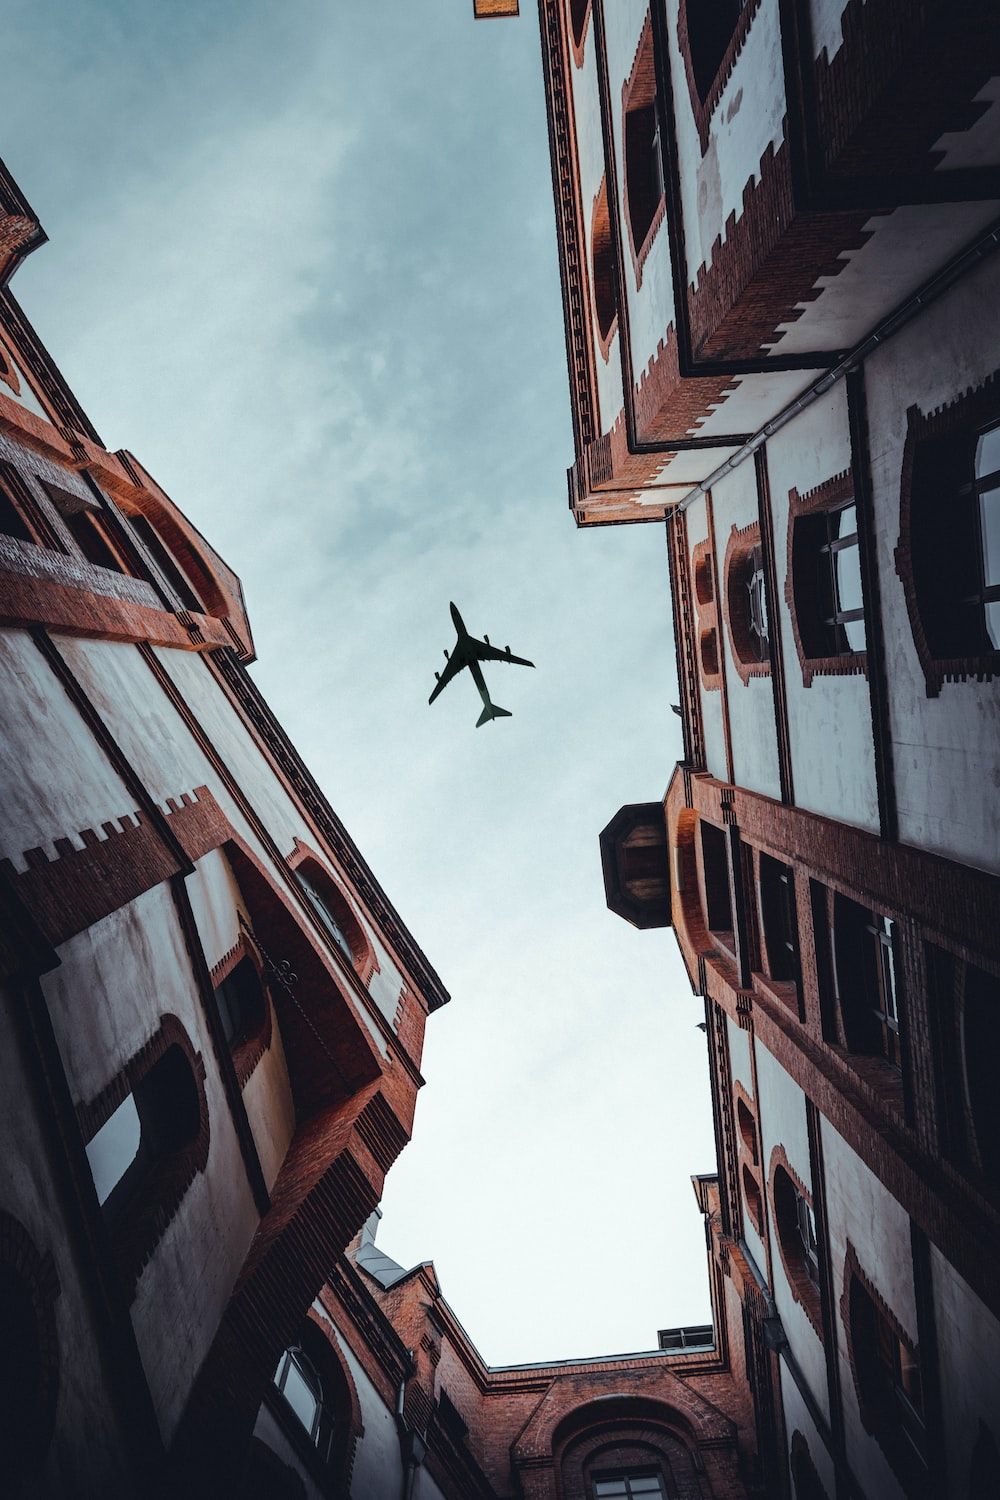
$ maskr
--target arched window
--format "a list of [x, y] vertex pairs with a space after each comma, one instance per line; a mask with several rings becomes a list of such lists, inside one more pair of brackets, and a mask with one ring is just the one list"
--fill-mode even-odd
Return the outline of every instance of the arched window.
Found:
[[284, 1350], [274, 1375], [275, 1385], [307, 1436], [325, 1462], [329, 1455], [332, 1429], [324, 1403], [323, 1385], [313, 1363], [301, 1348], [294, 1346]]
[[804, 1186], [789, 1170], [780, 1147], [772, 1155], [771, 1190], [777, 1240], [788, 1283], [796, 1300], [801, 1303], [818, 1335], [822, 1338], [819, 1255], [818, 1237], [811, 1198]]
[[795, 1500], [828, 1500], [827, 1495], [814, 1465], [805, 1439], [799, 1430], [793, 1433], [790, 1450], [792, 1476], [794, 1484]]
[[652, 31], [651, 24], [647, 19], [631, 73], [623, 91], [623, 132], [625, 199], [630, 241], [637, 282], [641, 284], [642, 265], [655, 231], [662, 219], [665, 192]]
[[615, 262], [608, 202], [606, 180], [602, 179], [601, 186], [594, 204], [591, 231], [591, 263], [594, 312], [598, 332], [600, 352], [605, 360], [609, 358], [610, 346], [617, 324], [617, 294], [615, 280]]
[[738, 1130], [744, 1146], [753, 1164], [757, 1165], [759, 1157], [757, 1131], [756, 1123], [752, 1110], [742, 1097], [737, 1096], [736, 1103], [736, 1114]]
[[794, 874], [790, 867], [763, 852], [760, 856], [760, 891], [761, 915], [769, 976], [773, 980], [783, 983], [799, 983], [798, 934]]
[[693, 82], [699, 99], [704, 104], [707, 99], [718, 74], [746, 0], [686, 0], [685, 7], [688, 44]]
[[95, 1100], [79, 1107], [88, 1161], [98, 1199], [103, 1208], [122, 1274], [130, 1290], [177, 1209], [192, 1179], [207, 1163], [209, 1130], [204, 1067], [176, 1017], [164, 1016], [159, 1031]]
[[744, 1197], [751, 1222], [758, 1235], [762, 1235], [764, 1222], [762, 1195], [758, 1181], [748, 1165], [744, 1163], [742, 1169], [742, 1177]]
[[853, 1249], [849, 1247], [846, 1296], [851, 1358], [862, 1420], [878, 1441], [895, 1472], [907, 1488], [912, 1480], [926, 1473], [925, 1447], [926, 1443], [920, 1362], [914, 1345], [886, 1306], [860, 1272]]
[[820, 659], [865, 651], [866, 646], [856, 508], [853, 502], [838, 507], [801, 516], [796, 521], [793, 534], [792, 572], [797, 585], [795, 601], [796, 618], [806, 657]]
[[834, 901], [834, 953], [836, 984], [846, 1044], [850, 1051], [880, 1057], [897, 1069], [901, 1067], [901, 1009], [896, 957], [895, 923], [890, 918], [876, 914], [838, 893]]
[[346, 903], [336, 890], [331, 880], [313, 862], [304, 862], [295, 868], [294, 874], [335, 945], [353, 967], [357, 957], [347, 932], [355, 925], [346, 909]]
[[270, 1042], [270, 1009], [268, 997], [257, 962], [246, 952], [219, 980], [213, 993], [223, 1035], [232, 1055], [240, 1087], [245, 1084]]
[[735, 664], [742, 681], [746, 684], [751, 676], [765, 675], [770, 669], [770, 630], [764, 558], [758, 523], [741, 529], [733, 528], [726, 551], [725, 564], [727, 616]]

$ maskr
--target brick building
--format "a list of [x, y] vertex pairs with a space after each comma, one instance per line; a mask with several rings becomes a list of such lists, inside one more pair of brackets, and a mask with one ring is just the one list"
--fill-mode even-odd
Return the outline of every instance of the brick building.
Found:
[[744, 1372], [742, 1308], [726, 1275], [717, 1180], [696, 1180], [711, 1271], [713, 1327], [666, 1331], [660, 1347], [636, 1356], [489, 1370], [442, 1298], [430, 1264], [405, 1272], [375, 1247], [372, 1224], [386, 1172], [411, 1135], [425, 1021], [449, 996], [246, 672], [255, 650], [238, 578], [130, 452], [106, 450], [10, 290], [10, 277], [46, 236], [17, 186], [0, 167], [0, 677], [3, 686], [0, 982], [0, 1491], [14, 1498], [164, 1495], [436, 1500], [625, 1493], [615, 1475], [631, 1472], [639, 1493], [743, 1498], [757, 1440]]
[[650, 521], [666, 526], [684, 749], [662, 802], [622, 808], [601, 837], [609, 906], [638, 927], [672, 924], [694, 989], [704, 997], [719, 1157], [722, 1266], [742, 1300], [764, 1493], [805, 1497], [985, 1496], [1000, 1491], [1000, 946], [1000, 257], [1000, 22], [988, 0], [732, 0], [539, 0], [575, 444], [568, 498], [579, 526]]

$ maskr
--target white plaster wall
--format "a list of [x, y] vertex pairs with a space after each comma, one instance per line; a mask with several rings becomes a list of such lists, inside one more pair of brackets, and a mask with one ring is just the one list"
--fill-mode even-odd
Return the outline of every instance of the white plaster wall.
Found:
[[895, 570], [894, 550], [899, 539], [900, 486], [907, 408], [914, 404], [927, 413], [981, 382], [997, 368], [1000, 331], [1000, 269], [994, 257], [886, 344], [866, 365], [872, 478], [877, 535], [895, 785], [901, 840], [992, 871], [1000, 869], [1000, 682], [945, 682], [937, 698], [927, 698], [924, 676], [918, 663], [901, 584]]
[[341, 1335], [335, 1332], [336, 1339], [353, 1378], [361, 1410], [364, 1433], [356, 1447], [351, 1486], [352, 1500], [372, 1500], [379, 1496], [393, 1497], [401, 1493], [402, 1477], [402, 1464], [394, 1411], [388, 1407]]
[[4, 629], [0, 631], [0, 700], [4, 707], [4, 734], [0, 740], [0, 789], [4, 813], [0, 839], [0, 856], [10, 858], [17, 870], [25, 870], [24, 850], [41, 846], [54, 859], [54, 839], [68, 836], [77, 848], [84, 847], [79, 831], [89, 827], [101, 833], [102, 824], [134, 813], [132, 796], [108, 761], [27, 631]]
[[848, 1357], [841, 1301], [843, 1291], [847, 1239], [853, 1244], [862, 1268], [913, 1342], [918, 1344], [909, 1221], [905, 1211], [825, 1118], [821, 1119], [821, 1129], [827, 1197], [840, 1378], [847, 1450], [852, 1454], [852, 1469], [867, 1494], [882, 1500], [892, 1500], [903, 1494], [876, 1441], [866, 1432], [860, 1420], [855, 1385]]
[[[719, 562], [719, 587], [721, 595], [722, 657], [727, 686], [735, 783], [778, 799], [781, 795], [773, 685], [771, 676], [752, 678], [744, 685], [736, 668], [728, 625], [729, 605], [725, 573], [725, 556], [731, 532], [758, 520], [757, 491], [754, 464], [746, 461], [728, 474], [712, 490], [715, 531]], [[767, 606], [772, 613], [770, 598]]]
[[[125, 643], [66, 638], [59, 641], [68, 661], [152, 797], [165, 811], [167, 799], [204, 784], [209, 787], [232, 825], [281, 887], [288, 879], [283, 863], [277, 869], [204, 753], [158, 683], [137, 649]], [[311, 842], [309, 830], [197, 654], [165, 648], [158, 654], [279, 848], [291, 851], [295, 835]], [[373, 987], [373, 1000], [390, 1020], [394, 1014], [402, 981], [395, 966], [370, 927], [364, 923], [383, 968], [379, 988]], [[386, 1044], [381, 1032], [365, 1008], [358, 1010], [370, 1034], [383, 1052]], [[313, 926], [323, 946], [328, 942], [317, 919]]]
[[943, 1423], [949, 1479], [948, 1495], [970, 1497], [969, 1468], [981, 1421], [991, 1430], [995, 1441], [1000, 1445], [1000, 1323], [934, 1245], [930, 1249]]
[[884, 215], [874, 215], [864, 226], [871, 236], [860, 248], [839, 252], [844, 268], [834, 276], [818, 277], [814, 285], [823, 287], [822, 296], [798, 305], [803, 316], [786, 325], [775, 352], [790, 354], [847, 348], [861, 341], [869, 331], [998, 216], [997, 201], [933, 205], [904, 205]]
[[[724, 781], [729, 780], [725, 744], [723, 695], [721, 689], [709, 690], [704, 687], [699, 668], [697, 681], [701, 704], [705, 747], [706, 769], [714, 776]], [[695, 547], [708, 537], [707, 512], [704, 497], [700, 496], [686, 512], [689, 551], [688, 562], [692, 595], [694, 601], [694, 579], [691, 561]], [[713, 558], [713, 576], [718, 590], [718, 571]], [[700, 661], [697, 638], [694, 645], [696, 663]]]
[[323, 1500], [326, 1492], [318, 1486], [300, 1460], [295, 1448], [286, 1436], [282, 1428], [265, 1403], [261, 1405], [254, 1427], [254, 1435], [262, 1441], [278, 1458], [298, 1475], [304, 1487], [304, 1491], [309, 1500]]
[[168, 1439], [176, 1426], [195, 1375], [206, 1354], [258, 1222], [228, 1105], [217, 1071], [183, 937], [168, 886], [162, 884], [72, 939], [60, 948], [61, 965], [42, 979], [73, 1099], [82, 1102], [95, 1096], [155, 1031], [162, 1013], [176, 1014], [204, 1062], [211, 1137], [206, 1170], [195, 1177], [167, 1231], [141, 1275], [130, 1313], [164, 1439]]
[[628, 306], [631, 360], [636, 383], [657, 349], [675, 315], [672, 276], [666, 222], [661, 223], [643, 266], [641, 287], [637, 286], [637, 278], [630, 251], [623, 136], [622, 88], [630, 75], [649, 8], [648, 0], [616, 0], [616, 4], [604, 6], [604, 27], [611, 101], [611, 121], [616, 161], [616, 177], [619, 187], [619, 239], [624, 288]]
[[[771, 1157], [775, 1147], [782, 1146], [793, 1170], [811, 1192], [812, 1184], [804, 1094], [801, 1089], [768, 1050], [755, 1038], [762, 1161], [762, 1174], [766, 1191], [770, 1176]], [[773, 1208], [769, 1198], [769, 1231], [773, 1276], [772, 1292], [794, 1356], [818, 1405], [829, 1416], [828, 1389], [823, 1345], [800, 1304], [793, 1295], [786, 1278], [778, 1244]]]
[[808, 1408], [785, 1362], [781, 1361], [779, 1367], [782, 1404], [785, 1430], [789, 1453], [793, 1436], [797, 1429], [805, 1439], [812, 1462], [823, 1484], [826, 1495], [832, 1500], [836, 1493], [835, 1471], [832, 1458], [811, 1416]]
[[577, 67], [571, 58], [569, 66], [574, 116], [577, 159], [580, 183], [581, 209], [585, 238], [587, 287], [598, 392], [597, 426], [600, 431], [609, 431], [623, 407], [623, 397], [618, 332], [613, 336], [607, 361], [601, 355], [591, 286], [592, 244], [591, 228], [593, 207], [606, 169], [600, 112], [600, 101], [592, 16], [588, 25], [582, 67]]
[[51, 423], [53, 419], [37, 397], [21, 365], [10, 350], [9, 346], [5, 344], [2, 348], [3, 358], [13, 369], [16, 374], [20, 389], [16, 392], [5, 382], [0, 383], [0, 394], [15, 401], [24, 408]]
[[825, 50], [828, 60], [832, 60], [843, 44], [842, 18], [849, 0], [810, 0], [809, 11], [813, 41], [813, 54], [817, 59]]
[[841, 381], [775, 435], [767, 445], [781, 627], [795, 799], [797, 806], [872, 830], [879, 828], [868, 680], [862, 673], [846, 676], [814, 676], [808, 689], [804, 685], [785, 596], [788, 567], [787, 533], [790, 489], [805, 493], [851, 466], [851, 457], [845, 386]]
[[731, 212], [741, 217], [744, 186], [759, 175], [760, 160], [770, 142], [777, 149], [781, 139], [785, 103], [777, 0], [763, 0], [752, 22], [744, 45], [712, 115], [708, 148], [702, 157], [685, 70], [677, 41], [678, 0], [668, 0], [670, 59], [689, 284], [695, 282], [699, 266], [711, 264], [713, 241], [724, 234], [725, 221]]
[[32, 1497], [92, 1494], [125, 1494], [127, 1482], [122, 1439], [109, 1400], [94, 1329], [69, 1235], [55, 1191], [53, 1168], [45, 1142], [45, 1129], [33, 1105], [34, 1090], [22, 1061], [9, 992], [0, 986], [0, 1137], [5, 1145], [0, 1157], [0, 1207], [21, 1222], [40, 1255], [52, 1255], [60, 1288], [54, 1311], [60, 1366], [54, 1437], [39, 1473], [33, 1478]]
[[[738, 388], [719, 402], [698, 425], [697, 434], [700, 438], [754, 432], [793, 400], [822, 373], [818, 370], [773, 371], [735, 378], [731, 383]], [[721, 462], [714, 451], [705, 451], [706, 465], [703, 478]]]
[[418, 1473], [415, 1489], [416, 1500], [447, 1500], [444, 1494], [425, 1467], [421, 1467]]

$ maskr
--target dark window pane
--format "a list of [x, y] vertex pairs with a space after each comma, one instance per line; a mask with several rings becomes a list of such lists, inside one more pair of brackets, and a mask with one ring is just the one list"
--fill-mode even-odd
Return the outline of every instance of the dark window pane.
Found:
[[34, 538], [21, 516], [14, 502], [4, 489], [0, 486], [0, 533], [22, 541], [33, 542]]

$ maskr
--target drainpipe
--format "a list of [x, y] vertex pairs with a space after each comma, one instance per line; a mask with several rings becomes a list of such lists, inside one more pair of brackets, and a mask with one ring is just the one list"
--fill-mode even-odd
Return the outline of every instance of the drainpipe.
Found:
[[[404, 1410], [405, 1391], [407, 1378], [405, 1375], [399, 1385], [395, 1415], [403, 1467], [401, 1496], [401, 1500], [412, 1500], [415, 1490], [417, 1471], [422, 1466], [426, 1453], [425, 1436], [409, 1426]], [[410, 1350], [408, 1354], [412, 1364], [414, 1351]]]

